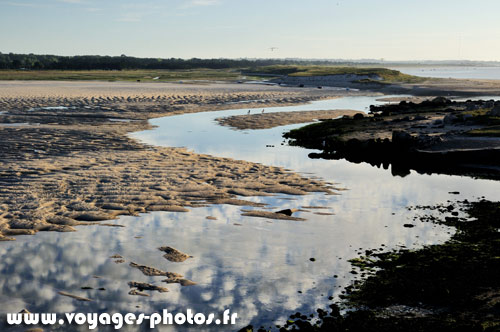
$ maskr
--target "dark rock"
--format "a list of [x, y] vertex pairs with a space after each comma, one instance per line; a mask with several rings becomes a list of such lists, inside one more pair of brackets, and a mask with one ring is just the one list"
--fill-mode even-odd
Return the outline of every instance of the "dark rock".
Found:
[[500, 103], [496, 103], [495, 105], [490, 112], [490, 115], [493, 116], [500, 116]]
[[481, 107], [479, 105], [473, 102], [470, 102], [466, 103], [466, 108], [464, 108], [468, 111], [472, 111], [477, 110]]
[[441, 96], [440, 96], [438, 97], [437, 97], [433, 99], [432, 98], [432, 103], [437, 104], [445, 105], [449, 103], [451, 101], [446, 98]]
[[447, 114], [443, 119], [443, 123], [446, 125], [449, 125], [458, 122], [458, 117], [453, 114]]
[[153, 291], [157, 291], [161, 293], [168, 292], [168, 289], [163, 287], [153, 285], [148, 283], [131, 281], [128, 284], [130, 288], [135, 288], [139, 291], [141, 292], [145, 290]]
[[392, 136], [392, 143], [399, 146], [409, 146], [413, 144], [413, 137], [408, 133], [404, 131], [393, 131]]
[[442, 138], [439, 136], [433, 136], [422, 134], [416, 138], [416, 139], [420, 148], [427, 147], [429, 147], [438, 143], [442, 142]]
[[292, 209], [289, 209], [281, 210], [274, 213], [281, 214], [283, 214], [288, 216], [292, 216], [293, 213], [298, 211], [298, 209], [294, 209], [296, 208]]
[[[485, 108], [490, 108], [494, 107], [497, 103], [493, 100], [488, 100], [490, 101], [485, 102], [483, 106]], [[479, 110], [479, 107], [478, 108]]]

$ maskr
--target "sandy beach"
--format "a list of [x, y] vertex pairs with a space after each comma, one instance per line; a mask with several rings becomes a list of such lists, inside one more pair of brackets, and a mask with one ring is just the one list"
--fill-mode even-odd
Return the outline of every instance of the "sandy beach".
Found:
[[[92, 224], [113, 219], [120, 215], [134, 215], [149, 211], [166, 211], [187, 212], [190, 208], [213, 204], [256, 205], [243, 197], [281, 193], [299, 195], [315, 192], [331, 193], [334, 188], [325, 182], [305, 178], [282, 168], [266, 166], [249, 162], [192, 153], [180, 148], [163, 148], [144, 145], [128, 137], [127, 133], [151, 128], [146, 119], [169, 115], [229, 108], [281, 105], [304, 103], [310, 100], [334, 97], [333, 93], [306, 89], [298, 91], [265, 86], [216, 84], [211, 86], [118, 83], [2, 82], [0, 86], [0, 108], [4, 113], [0, 115], [1, 168], [0, 199], [0, 240], [14, 240], [16, 235], [32, 235], [39, 231], [76, 231], [75, 226]], [[119, 226], [105, 221], [105, 226]]]
[[282, 112], [276, 112], [244, 115], [218, 118], [217, 120], [220, 124], [241, 130], [250, 129], [266, 129], [290, 124], [294, 124], [312, 122], [317, 120], [332, 119], [344, 116], [352, 116], [360, 112], [352, 110], [329, 110], [327, 111], [301, 111], [288, 113]]

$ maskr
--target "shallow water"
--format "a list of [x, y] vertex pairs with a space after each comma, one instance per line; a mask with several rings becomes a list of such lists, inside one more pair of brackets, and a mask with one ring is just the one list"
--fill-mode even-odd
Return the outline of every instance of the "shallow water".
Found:
[[37, 123], [33, 123], [23, 122], [22, 123], [18, 122], [20, 123], [0, 123], [0, 127], [13, 127], [30, 126], [38, 126], [41, 124]]
[[57, 106], [48, 106], [44, 107], [41, 107], [31, 108], [27, 111], [30, 112], [38, 110], [66, 110], [71, 108], [75, 108], [75, 107]]
[[401, 71], [403, 73], [417, 76], [441, 78], [471, 79], [491, 79], [500, 80], [500, 67], [475, 67], [459, 66], [461, 67], [453, 66], [437, 66], [433, 67], [427, 66], [423, 67], [413, 66], [411, 67], [394, 67], [393, 69]]
[[[403, 178], [392, 175], [390, 171], [363, 164], [354, 164], [343, 161], [312, 160], [306, 156], [310, 151], [281, 144], [283, 131], [300, 126], [296, 125], [253, 131], [236, 131], [216, 124], [216, 117], [247, 113], [249, 109], [181, 115], [151, 120], [158, 128], [131, 135], [150, 144], [169, 146], [184, 146], [196, 152], [248, 160], [283, 167], [338, 183], [339, 187], [347, 189], [336, 195], [313, 194], [305, 196], [254, 197], [255, 201], [267, 203], [273, 210], [306, 206], [325, 206], [329, 209], [297, 213], [305, 222], [270, 220], [240, 216], [242, 207], [222, 205], [194, 209], [188, 213], [155, 212], [137, 217], [121, 217], [117, 223], [127, 226], [123, 228], [96, 226], [80, 227], [77, 233], [41, 233], [34, 237], [19, 237], [14, 243], [0, 243], [0, 294], [1, 312], [18, 312], [24, 307], [33, 312], [144, 312], [148, 314], [165, 308], [172, 312], [188, 308], [205, 313], [218, 313], [228, 308], [239, 314], [238, 327], [215, 327], [213, 331], [234, 330], [250, 323], [256, 326], [284, 322], [287, 316], [298, 311], [306, 313], [327, 305], [329, 296], [335, 296], [352, 280], [351, 267], [347, 260], [356, 257], [359, 249], [413, 247], [442, 242], [448, 239], [451, 231], [447, 228], [413, 221], [416, 212], [406, 210], [407, 205], [425, 205], [478, 196], [500, 200], [500, 187], [497, 182], [453, 176], [411, 174]], [[350, 97], [341, 99], [320, 101], [305, 105], [266, 109], [266, 112], [334, 109], [351, 109], [364, 110], [379, 97]], [[161, 283], [162, 277], [146, 277], [140, 271], [127, 266], [131, 261], [182, 274], [199, 284], [191, 287]], [[127, 281], [151, 282], [169, 288], [170, 292], [162, 294], [153, 292], [149, 298], [130, 296]], [[166, 244], [195, 256], [182, 263], [173, 263], [164, 259], [157, 248]], [[94, 299], [92, 302], [79, 302], [56, 294], [60, 290]], [[121, 254], [127, 263], [117, 265], [108, 256]], [[336, 215], [315, 215], [316, 211], [332, 212]], [[415, 223], [415, 228], [403, 228], [404, 223]], [[81, 286], [92, 286], [95, 290], [81, 290]], [[207, 220], [205, 216], [215, 216], [218, 220]], [[450, 195], [451, 191], [459, 191], [460, 195]], [[250, 112], [262, 112], [260, 107]]]

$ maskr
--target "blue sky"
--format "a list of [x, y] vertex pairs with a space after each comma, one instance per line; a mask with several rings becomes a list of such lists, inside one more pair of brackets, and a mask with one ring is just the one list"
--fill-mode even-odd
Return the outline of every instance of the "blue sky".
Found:
[[[204, 58], [221, 57], [278, 58], [282, 57], [359, 59], [370, 58], [393, 60], [449, 59], [500, 60], [500, 1], [496, 0], [421, 0], [417, 1], [403, 0], [156, 0], [0, 0], [0, 52], [7, 52], [68, 55], [83, 54], [117, 55], [124, 54], [143, 57], [199, 57]], [[273, 52], [269, 47], [278, 47]]]

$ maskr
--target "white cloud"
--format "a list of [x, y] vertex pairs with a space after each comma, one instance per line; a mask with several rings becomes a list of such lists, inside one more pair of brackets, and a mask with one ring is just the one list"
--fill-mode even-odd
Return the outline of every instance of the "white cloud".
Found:
[[0, 6], [2, 4], [11, 6], [28, 7], [40, 7], [40, 5], [34, 3], [24, 2], [13, 2], [11, 1], [3, 2], [4, 1], [0, 2]]
[[120, 22], [138, 22], [142, 21], [142, 15], [128, 14], [126, 14], [116, 19], [115, 21]]
[[[40, 3], [28, 1], [23, 2], [21, 1], [0, 1], [0, 5], [5, 5], [21, 7], [27, 7], [42, 8], [53, 7], [54, 3], [54, 2], [48, 2]], [[56, 0], [55, 2], [73, 4], [84, 4], [86, 0]]]
[[189, 0], [184, 4], [183, 8], [187, 8], [203, 6], [208, 6], [219, 5], [221, 2], [221, 0]]
[[190, 2], [192, 3], [190, 4], [197, 6], [203, 6], [216, 5], [220, 3], [220, 1], [218, 0], [194, 0]]

